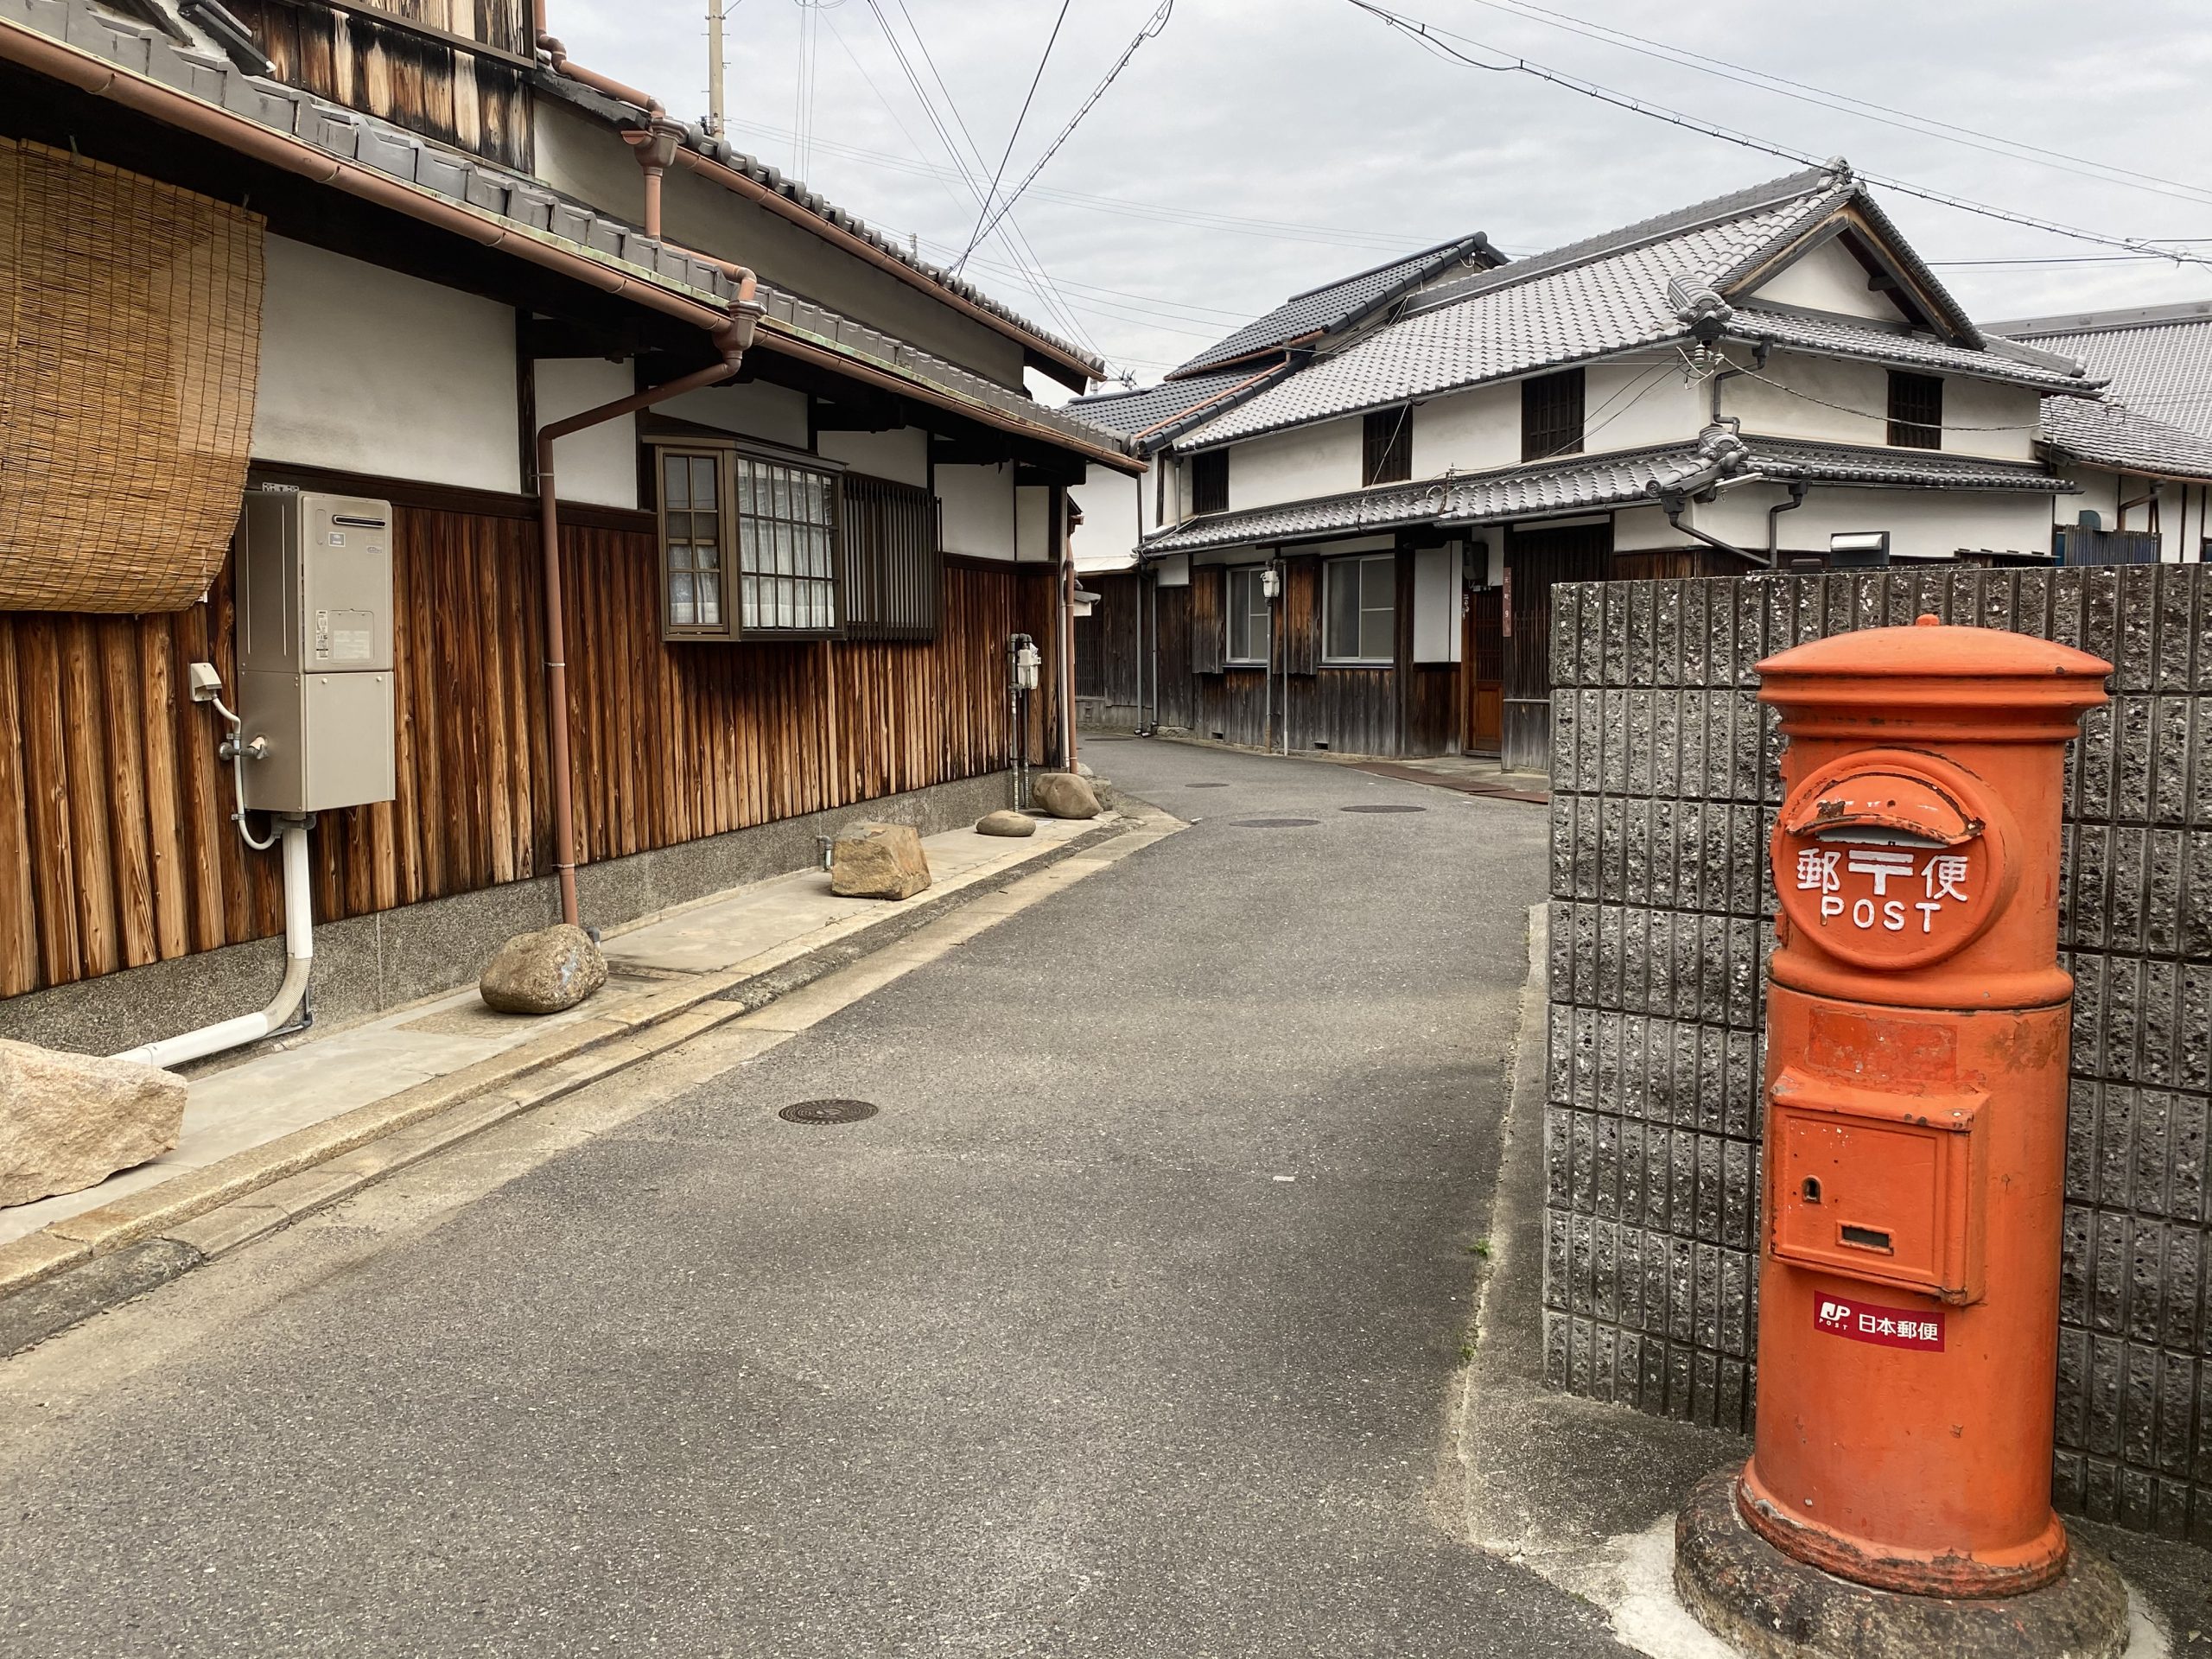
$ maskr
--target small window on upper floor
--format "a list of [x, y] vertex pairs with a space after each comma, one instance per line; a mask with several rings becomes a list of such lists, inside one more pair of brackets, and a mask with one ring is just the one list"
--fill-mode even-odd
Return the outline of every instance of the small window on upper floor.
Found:
[[1412, 405], [1369, 412], [1363, 421], [1363, 486], [1372, 486], [1408, 480], [1411, 476], [1410, 442], [1412, 418]]
[[1585, 417], [1585, 384], [1583, 369], [1579, 368], [1522, 381], [1522, 461], [1535, 461], [1582, 453]]
[[1892, 370], [1888, 374], [1887, 442], [1890, 446], [1937, 450], [1942, 448], [1942, 378]]
[[1230, 450], [1225, 448], [1196, 454], [1191, 461], [1191, 487], [1192, 512], [1194, 516], [1225, 512], [1229, 505]]

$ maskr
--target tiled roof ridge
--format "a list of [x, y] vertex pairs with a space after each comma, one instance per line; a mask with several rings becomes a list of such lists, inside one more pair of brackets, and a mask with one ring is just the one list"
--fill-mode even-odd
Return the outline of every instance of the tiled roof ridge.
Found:
[[2212, 324], [2212, 300], [2199, 300], [2154, 306], [2107, 308], [2104, 310], [1993, 321], [1981, 326], [1988, 332], [2020, 341], [2038, 337], [2115, 332], [2199, 323]]
[[1468, 245], [1489, 245], [1486, 233], [1478, 231], [1452, 237], [1433, 245], [1382, 260], [1365, 269], [1338, 276], [1285, 297], [1284, 304], [1313, 297], [1336, 289], [1346, 287], [1392, 269], [1455, 251]]

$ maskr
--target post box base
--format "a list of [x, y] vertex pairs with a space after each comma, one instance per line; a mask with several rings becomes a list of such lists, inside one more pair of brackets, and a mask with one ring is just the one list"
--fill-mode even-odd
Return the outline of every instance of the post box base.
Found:
[[2108, 1562], [2075, 1542], [2063, 1577], [2044, 1588], [2017, 1596], [1964, 1599], [1878, 1590], [1834, 1576], [1780, 1551], [1745, 1523], [1734, 1497], [1738, 1471], [1731, 1467], [1709, 1475], [1694, 1488], [1676, 1520], [1674, 1581], [1682, 1602], [1703, 1625], [1741, 1652], [1762, 1659], [1908, 1659], [1929, 1655], [2018, 1659], [2064, 1655], [2069, 1659], [2120, 1659], [2129, 1641], [2126, 1586]]

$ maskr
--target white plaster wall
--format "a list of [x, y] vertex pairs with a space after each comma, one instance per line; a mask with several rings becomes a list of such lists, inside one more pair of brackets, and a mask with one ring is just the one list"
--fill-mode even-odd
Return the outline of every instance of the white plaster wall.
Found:
[[1015, 557], [1015, 491], [1011, 464], [989, 466], [941, 465], [935, 468], [935, 489], [940, 506], [941, 531], [945, 552], [1008, 561]]
[[655, 406], [654, 413], [802, 450], [808, 445], [808, 411], [805, 394], [761, 381], [709, 386], [690, 391]]
[[1948, 452], [2022, 461], [2033, 460], [2042, 396], [2030, 389], [1961, 377], [1948, 377], [1945, 382], [1943, 449]]
[[900, 428], [884, 432], [821, 432], [817, 438], [817, 450], [824, 457], [842, 461], [858, 472], [917, 487], [928, 486], [928, 432], [919, 428]]
[[1737, 376], [1722, 384], [1721, 413], [1738, 417], [1745, 433], [1878, 447], [1886, 444], [1887, 372], [1881, 365], [1777, 350], [1763, 372], [1766, 378], [1808, 395], [1800, 397], [1748, 376]]
[[1021, 486], [1015, 489], [1014, 559], [1022, 562], [1057, 562], [1058, 551], [1052, 544], [1050, 488], [1043, 486]]
[[1152, 482], [1149, 474], [1135, 479], [1096, 464], [1087, 467], [1084, 483], [1070, 486], [1070, 498], [1083, 511], [1083, 523], [1072, 532], [1075, 559], [1078, 570], [1122, 568], [1132, 559], [1141, 531], [1139, 513], [1150, 504]]
[[[561, 499], [626, 508], [638, 508], [638, 444], [634, 416], [622, 416], [561, 439], [555, 447], [554, 463], [558, 496]], [[541, 359], [535, 365], [537, 414], [541, 425], [632, 394], [636, 389], [632, 365], [627, 361], [612, 362], [599, 359]]]
[[1414, 660], [1418, 663], [1456, 663], [1461, 659], [1460, 550], [1457, 543], [1445, 547], [1416, 550], [1414, 557], [1413, 631]]
[[1868, 273], [1838, 240], [1831, 238], [1749, 290], [1759, 298], [1825, 313], [1895, 322], [1904, 320], [1904, 315], [1885, 293], [1868, 288]]
[[1430, 478], [1454, 467], [1462, 471], [1484, 471], [1519, 464], [1521, 448], [1521, 393], [1518, 381], [1486, 386], [1433, 398], [1414, 409], [1411, 443], [1411, 468], [1414, 478]]
[[512, 493], [521, 487], [513, 310], [506, 307], [279, 237], [267, 237], [260, 372], [251, 451], [254, 457], [382, 476]]
[[[1709, 389], [1687, 385], [1677, 369], [1678, 360], [1670, 354], [1665, 357], [1639, 357], [1590, 365], [1586, 372], [1584, 454], [1624, 450], [1693, 441], [1709, 421]], [[1517, 447], [1519, 385], [1514, 384], [1516, 439]]]
[[1662, 508], [1655, 505], [1625, 509], [1613, 514], [1613, 547], [1616, 553], [1679, 548], [1688, 539], [1668, 522]]
[[1229, 505], [1232, 511], [1332, 494], [1361, 487], [1362, 421], [1355, 416], [1257, 437], [1232, 446], [1229, 480]]
[[[1834, 532], [1888, 531], [1893, 557], [1948, 557], [1960, 550], [1989, 550], [2048, 556], [2050, 550], [2050, 510], [2048, 496], [2031, 493], [1890, 490], [1814, 486], [1801, 507], [1781, 517], [1778, 540], [1783, 549], [1825, 552]], [[1764, 550], [1767, 508], [1787, 495], [1779, 486], [1754, 485], [1734, 490], [1712, 504], [1693, 504], [1686, 521], [1745, 550]]]
[[[613, 215], [633, 226], [642, 224], [644, 207], [643, 171], [614, 129], [552, 97], [533, 98], [533, 153], [537, 176], [563, 194]], [[684, 170], [671, 168], [670, 181]]]

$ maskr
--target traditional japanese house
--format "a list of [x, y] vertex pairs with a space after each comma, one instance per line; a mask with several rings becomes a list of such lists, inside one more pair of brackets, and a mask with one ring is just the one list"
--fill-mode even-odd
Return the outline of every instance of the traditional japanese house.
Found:
[[[1494, 753], [1516, 769], [1548, 764], [1548, 592], [1560, 580], [1738, 574], [1876, 559], [2050, 560], [2054, 496], [2073, 489], [2037, 448], [2043, 401], [2093, 399], [2102, 384], [2069, 357], [1985, 334], [1916, 257], [1848, 164], [1839, 161], [1539, 255], [1418, 276], [1388, 302], [1286, 353], [1271, 371], [1147, 441], [1147, 518], [1132, 539], [1135, 575], [1089, 580], [1106, 600], [1091, 630], [1105, 661], [1077, 671], [1103, 714], [1136, 705], [1137, 722], [1266, 747], [1406, 754]], [[1210, 353], [1148, 391], [1079, 399], [1077, 410], [1124, 433], [1214, 359]], [[1085, 538], [1116, 516], [1096, 511], [1087, 486]]]
[[2081, 493], [2059, 504], [2054, 530], [2055, 550], [2064, 563], [2202, 562], [2212, 550], [2212, 301], [2075, 314], [1987, 324], [1989, 332], [2082, 360], [2090, 372], [2110, 381], [2107, 395], [2098, 401], [2053, 400], [2043, 407], [2044, 452], [2079, 483]]
[[[244, 502], [302, 493], [355, 504], [327, 524], [391, 565], [390, 613], [316, 613], [316, 650], [376, 671], [385, 713], [355, 728], [363, 746], [390, 745], [390, 796], [315, 812], [306, 838], [318, 1010], [354, 1015], [467, 982], [500, 939], [565, 913], [607, 925], [815, 857], [815, 835], [863, 808], [937, 830], [1007, 802], [1011, 763], [1053, 764], [1065, 753], [1067, 489], [1090, 467], [1139, 471], [1122, 440], [1033, 400], [1026, 371], [1084, 388], [1100, 365], [809, 192], [569, 58], [519, 0], [239, 0], [235, 9], [162, 0], [0, 0], [0, 1033], [107, 1052], [260, 1006], [277, 980], [288, 896], [268, 814], [233, 805], [263, 773], [218, 753], [242, 670], [235, 530]], [[1009, 696], [1008, 640], [1026, 634], [1045, 654], [1037, 691]]]

